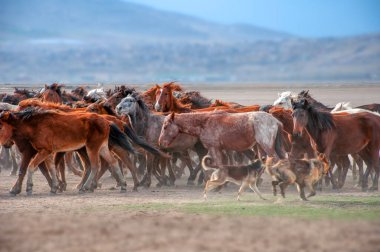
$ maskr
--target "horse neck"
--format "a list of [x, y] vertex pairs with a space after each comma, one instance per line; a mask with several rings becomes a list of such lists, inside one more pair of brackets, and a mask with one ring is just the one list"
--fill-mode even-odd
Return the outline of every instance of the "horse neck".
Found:
[[133, 127], [136, 131], [139, 136], [145, 135], [145, 134], [149, 126], [151, 121], [155, 115], [154, 115], [148, 110], [146, 110], [146, 111], [139, 107], [138, 108], [132, 116], [130, 114], [131, 120], [132, 118]]
[[192, 110], [185, 105], [181, 103], [178, 99], [173, 96], [172, 91], [170, 91], [170, 96], [171, 98], [169, 111], [171, 112], [182, 113], [188, 113], [192, 111]]
[[209, 117], [208, 113], [185, 113], [187, 114], [177, 115], [174, 120], [177, 125], [182, 132], [185, 133], [195, 136], [199, 136], [201, 132], [201, 130], [204, 126], [205, 122], [207, 121]]

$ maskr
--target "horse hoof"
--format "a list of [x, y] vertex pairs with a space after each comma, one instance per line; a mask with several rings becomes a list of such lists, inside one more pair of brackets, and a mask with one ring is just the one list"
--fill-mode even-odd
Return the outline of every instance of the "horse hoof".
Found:
[[9, 192], [10, 196], [14, 197], [18, 195], [17, 194], [16, 192], [9, 191], [11, 192]]
[[27, 196], [32, 196], [33, 192], [32, 194], [32, 191], [27, 191]]
[[138, 190], [137, 186], [136, 188], [135, 186], [132, 190], [132, 191], [137, 192]]
[[162, 185], [160, 182], [156, 184], [156, 187], [160, 188]]
[[80, 189], [79, 192], [79, 194], [85, 194], [86, 191], [82, 189]]
[[126, 193], [127, 191], [127, 189], [126, 188], [122, 188], [120, 191], [120, 193]]
[[378, 187], [370, 187], [368, 191], [377, 191], [378, 189]]
[[56, 194], [56, 192], [50, 191], [49, 195], [51, 196], [55, 196]]

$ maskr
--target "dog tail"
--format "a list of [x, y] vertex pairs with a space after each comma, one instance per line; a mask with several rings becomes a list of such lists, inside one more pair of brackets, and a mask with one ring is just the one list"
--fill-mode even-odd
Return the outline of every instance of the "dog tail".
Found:
[[211, 156], [207, 155], [204, 158], [203, 156], [202, 163], [202, 168], [207, 171], [211, 170], [213, 171], [217, 169], [217, 168], [211, 166], [212, 162], [212, 160]]

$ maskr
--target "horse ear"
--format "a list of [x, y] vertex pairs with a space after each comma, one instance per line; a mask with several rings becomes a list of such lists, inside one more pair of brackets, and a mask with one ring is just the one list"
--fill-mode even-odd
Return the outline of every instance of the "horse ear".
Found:
[[174, 120], [175, 114], [173, 111], [170, 115], [170, 120]]
[[281, 95], [278, 91], [278, 96], [280, 99]]
[[4, 112], [0, 114], [0, 120], [8, 121], [8, 120], [12, 119], [12, 114], [9, 112]]
[[48, 89], [48, 85], [46, 83], [45, 85], [45, 89]]

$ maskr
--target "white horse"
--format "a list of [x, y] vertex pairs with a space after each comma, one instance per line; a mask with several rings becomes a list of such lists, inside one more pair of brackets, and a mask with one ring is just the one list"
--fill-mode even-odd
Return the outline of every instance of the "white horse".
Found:
[[94, 100], [96, 101], [101, 100], [105, 100], [106, 98], [106, 94], [103, 87], [95, 89], [93, 89], [89, 91], [85, 97], [85, 99]]
[[15, 110], [19, 107], [17, 105], [13, 105], [8, 103], [0, 102], [0, 111], [5, 111], [3, 110], [7, 111], [11, 110]]
[[292, 109], [291, 99], [294, 98], [296, 98], [297, 95], [292, 93], [291, 91], [286, 91], [281, 93], [278, 93], [278, 99], [274, 101], [273, 105], [276, 106], [280, 106], [286, 109]]
[[331, 113], [347, 113], [351, 114], [365, 112], [370, 113], [375, 115], [380, 116], [380, 114], [379, 113], [364, 109], [358, 108], [352, 108], [349, 102], [340, 102], [338, 103], [337, 103], [333, 110], [332, 109]]

